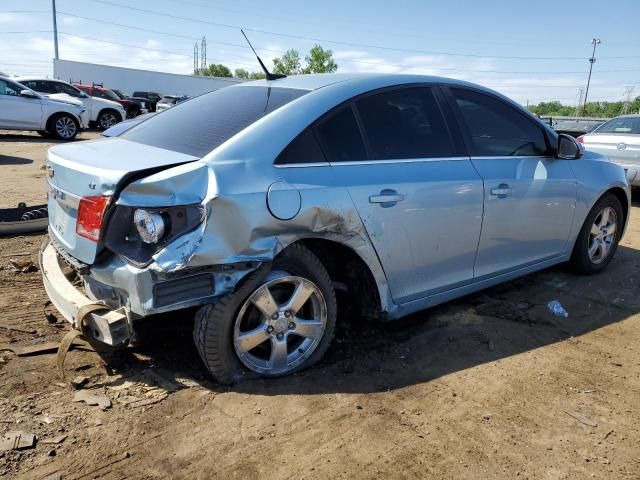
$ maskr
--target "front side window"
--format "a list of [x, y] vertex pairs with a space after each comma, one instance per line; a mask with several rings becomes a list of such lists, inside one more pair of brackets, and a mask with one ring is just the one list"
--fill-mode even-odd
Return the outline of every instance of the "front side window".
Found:
[[332, 162], [359, 161], [366, 160], [367, 156], [361, 134], [351, 106], [347, 105], [320, 122], [315, 128], [315, 132], [325, 154], [327, 161]]
[[464, 89], [452, 88], [451, 90], [471, 138], [471, 155], [476, 156], [542, 156], [548, 153], [545, 137], [541, 127], [510, 106], [488, 95]]
[[220, 89], [194, 98], [140, 123], [121, 135], [120, 138], [152, 146], [200, 157], [205, 155], [264, 116], [309, 92], [304, 90], [276, 87], [254, 86], [235, 86]]
[[20, 94], [21, 89], [17, 86], [3, 80], [0, 80], [0, 95], [15, 96], [19, 96]]
[[608, 121], [598, 128], [595, 132], [596, 133], [631, 134], [640, 134], [640, 117], [619, 117]]
[[383, 92], [368, 96], [356, 102], [357, 107], [370, 147], [370, 155], [373, 160], [430, 158], [454, 156], [454, 148], [440, 110], [431, 89], [427, 87], [405, 88]]

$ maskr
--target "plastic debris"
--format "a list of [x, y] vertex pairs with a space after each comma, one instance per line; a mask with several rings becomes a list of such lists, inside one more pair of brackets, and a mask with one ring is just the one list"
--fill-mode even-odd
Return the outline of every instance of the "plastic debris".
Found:
[[568, 313], [560, 303], [559, 301], [555, 300], [551, 301], [547, 304], [547, 306], [549, 311], [555, 316], [560, 317], [566, 318], [570, 315]]

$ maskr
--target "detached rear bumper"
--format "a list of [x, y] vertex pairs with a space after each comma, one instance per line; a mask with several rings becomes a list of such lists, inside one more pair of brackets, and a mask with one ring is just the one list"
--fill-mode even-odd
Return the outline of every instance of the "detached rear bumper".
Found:
[[52, 244], [47, 242], [40, 253], [39, 262], [43, 277], [44, 287], [51, 302], [67, 321], [79, 329], [85, 327], [85, 331], [97, 340], [110, 345], [121, 345], [127, 343], [131, 336], [127, 317], [123, 308], [112, 310], [107, 306], [85, 314], [96, 302], [87, 297], [74, 287], [65, 275], [60, 265], [57, 251]]

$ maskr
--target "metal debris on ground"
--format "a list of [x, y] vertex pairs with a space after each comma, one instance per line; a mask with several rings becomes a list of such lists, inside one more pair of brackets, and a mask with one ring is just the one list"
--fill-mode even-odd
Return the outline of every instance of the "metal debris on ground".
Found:
[[18, 450], [30, 448], [34, 448], [36, 438], [34, 434], [20, 431], [9, 431], [0, 438], [0, 451]]
[[548, 309], [554, 316], [566, 318], [570, 315], [568, 313], [565, 309], [560, 303], [559, 301], [555, 300], [551, 301], [547, 304]]
[[56, 445], [60, 444], [66, 440], [67, 436], [68, 435], [60, 435], [55, 437], [47, 438], [40, 440], [40, 443], [45, 444]]

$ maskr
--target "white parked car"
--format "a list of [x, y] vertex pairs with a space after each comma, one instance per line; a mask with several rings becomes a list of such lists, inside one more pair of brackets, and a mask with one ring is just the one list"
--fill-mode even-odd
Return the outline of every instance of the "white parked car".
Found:
[[27, 130], [36, 131], [44, 136], [51, 136], [63, 140], [73, 140], [82, 129], [88, 128], [88, 117], [86, 109], [81, 105], [60, 100], [47, 98], [39, 94], [23, 85], [5, 77], [0, 77], [0, 129], [17, 130]]
[[165, 95], [156, 105], [156, 112], [159, 112], [165, 110], [185, 101], [191, 97], [184, 95], [180, 96], [172, 95]]
[[607, 156], [612, 162], [616, 163], [624, 168], [630, 184], [636, 187], [640, 187], [640, 114], [615, 117], [603, 124], [590, 133], [580, 136], [577, 140], [584, 145], [585, 149]]
[[103, 130], [107, 129], [126, 118], [126, 113], [124, 107], [118, 102], [90, 96], [86, 93], [74, 86], [64, 81], [53, 79], [30, 77], [17, 77], [15, 80], [33, 90], [50, 98], [58, 99], [74, 103], [81, 103], [87, 111], [91, 124], [95, 124], [99, 128]]

